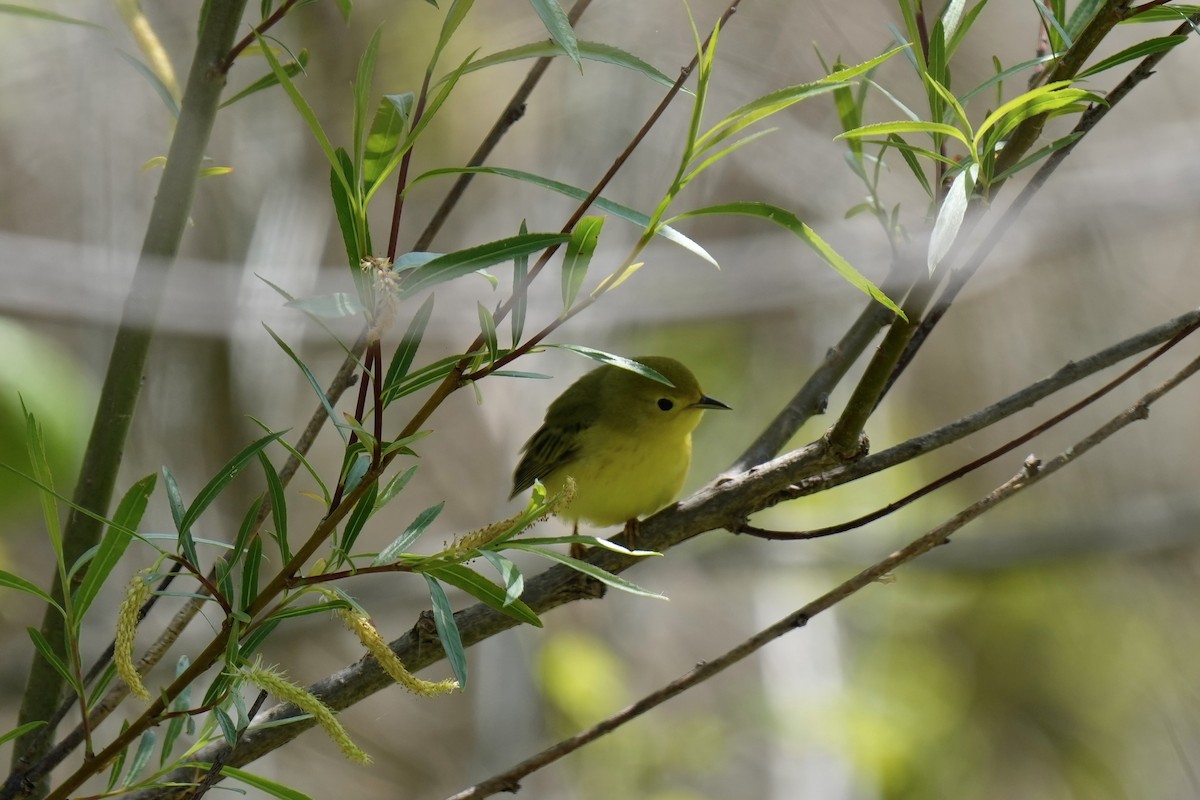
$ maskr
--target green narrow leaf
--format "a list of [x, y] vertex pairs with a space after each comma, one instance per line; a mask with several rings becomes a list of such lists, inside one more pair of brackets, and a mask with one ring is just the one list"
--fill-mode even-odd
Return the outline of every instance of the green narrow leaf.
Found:
[[[512, 336], [512, 348], [518, 347], [522, 336], [525, 322], [528, 300], [528, 292], [518, 290], [525, 281], [528, 273], [528, 255], [514, 257], [513, 288], [513, 298], [510, 317]], [[519, 229], [519, 235], [526, 235], [528, 231], [526, 221], [522, 219]]]
[[72, 672], [64, 661], [54, 651], [42, 633], [36, 628], [29, 626], [26, 630], [36, 649], [42, 657], [65, 681], [71, 687], [79, 694], [83, 693], [76, 676]]
[[438, 92], [426, 105], [423, 113], [409, 132], [390, 160], [383, 168], [376, 182], [365, 195], [363, 206], [367, 205], [385, 178], [399, 166], [405, 153], [407, 153], [436, 116], [441, 107], [449, 96], [474, 56], [474, 50], [450, 73], [439, 82], [441, 86]]
[[354, 106], [353, 111], [353, 120], [354, 174], [363, 175], [363, 155], [366, 144], [365, 133], [371, 90], [382, 31], [382, 25], [375, 30], [360, 59], [353, 89]]
[[401, 535], [388, 546], [382, 550], [376, 558], [371, 562], [372, 567], [391, 563], [399, 556], [408, 551], [441, 512], [445, 505], [445, 500], [422, 511]]
[[343, 186], [348, 197], [354, 197], [351, 176], [343, 171], [342, 163], [312, 108], [304, 98], [290, 77], [273, 54], [263, 38], [257, 31], [253, 31], [263, 54], [280, 84], [285, 90], [302, 119], [308, 126], [312, 134], [334, 171], [335, 176]]
[[178, 484], [169, 468], [164, 465], [162, 471], [168, 502], [176, 528], [178, 536], [177, 540], [179, 551], [194, 569], [201, 569], [195, 543], [189, 524], [185, 524], [187, 513]]
[[261, 564], [263, 557], [263, 547], [261, 538], [256, 537], [248, 547], [243, 565], [241, 583], [241, 596], [240, 609], [247, 609], [258, 596], [259, 588], [259, 579]]
[[121, 50], [117, 50], [118, 54], [137, 71], [140, 75], [148, 81], [173, 118], [177, 120], [180, 112], [178, 102], [170, 90], [163, 82], [161, 78], [147, 65], [139, 59]]
[[353, 168], [350, 156], [343, 148], [338, 148], [335, 154], [340, 165], [331, 167], [330, 187], [333, 204], [340, 231], [341, 231], [349, 265], [356, 273], [360, 272], [359, 266], [365, 255], [369, 255], [360, 242], [359, 235], [360, 219], [345, 183], [344, 175], [349, 173]]
[[955, 139], [970, 147], [971, 143], [961, 131], [953, 126], [941, 123], [902, 121], [893, 121], [862, 126], [856, 129], [839, 134], [835, 139], [909, 133], [924, 133], [933, 136], [944, 135]]
[[411, 479], [418, 469], [419, 465], [414, 464], [402, 473], [395, 475], [386, 485], [379, 495], [376, 505], [376, 510], [380, 509], [393, 499], [396, 495], [400, 493]]
[[[675, 80], [633, 54], [608, 44], [584, 41], [577, 41], [579, 55], [581, 59], [617, 66], [635, 71], [665, 87], [673, 87]], [[464, 72], [466, 74], [497, 65], [532, 58], [556, 57], [566, 55], [566, 51], [554, 41], [546, 40], [516, 47], [473, 60]], [[684, 93], [690, 93], [688, 89], [683, 89]]]
[[281, 800], [313, 800], [309, 796], [298, 790], [263, 777], [228, 765], [223, 765], [220, 770], [224, 776], [231, 778]]
[[892, 134], [887, 137], [888, 144], [899, 151], [906, 164], [930, 200], [935, 196], [924, 169], [918, 161], [916, 156], [906, 144], [899, 136]]
[[[124, 767], [128, 752], [128, 745], [122, 748], [114, 759], [110, 768], [107, 783], [107, 792], [111, 792], [116, 786]], [[122, 721], [120, 729], [122, 735], [128, 728], [128, 721]]]
[[[242, 99], [265, 89], [278, 85], [279, 81], [275, 74], [271, 72], [248, 85], [243, 89], [221, 103], [219, 108], [223, 109]], [[308, 61], [308, 49], [302, 49], [296, 55], [296, 59], [283, 66], [283, 70], [291, 79], [303, 71]]]
[[264, 495], [258, 495], [251, 504], [244, 515], [230, 556], [230, 564], [236, 564], [242, 556], [255, 530], [255, 525], [264, 499]]
[[154, 729], [148, 729], [140, 738], [138, 747], [126, 773], [124, 785], [127, 788], [135, 783], [139, 775], [149, 761], [153, 753], [157, 737]]
[[639, 374], [645, 377], [668, 386], [675, 386], [669, 380], [656, 371], [631, 359], [580, 345], [560, 344], [543, 345], [573, 352], [600, 363], [619, 367]]
[[974, 189], [974, 184], [979, 165], [972, 164], [961, 171], [955, 178], [946, 194], [931, 233], [927, 262], [928, 271], [931, 276], [950, 250], [959, 232]]
[[572, 307], [581, 287], [598, 243], [598, 239], [604, 224], [605, 218], [601, 216], [586, 216], [580, 220], [574, 229], [568, 242], [562, 266], [562, 293], [564, 314]]
[[465, 652], [451, 606], [442, 587], [438, 581], [428, 575], [424, 575], [429, 589], [436, 629], [453, 672], [461, 688], [465, 689], [467, 685], [467, 666]]
[[218, 707], [213, 709], [213, 714], [225, 740], [228, 745], [232, 746], [236, 744], [238, 736], [236, 727], [229, 715], [222, 708]]
[[280, 438], [287, 431], [278, 431], [269, 434], [253, 442], [229, 460], [203, 488], [189, 507], [181, 523], [181, 527], [189, 530], [206, 509], [235, 477], [261, 452], [270, 444]]
[[334, 410], [325, 392], [316, 377], [305, 363], [299, 357], [270, 327], [263, 323], [264, 327], [275, 341], [301, 370], [321, 402], [328, 416], [341, 437], [346, 441], [345, 424]]
[[344, 563], [346, 559], [352, 552], [355, 543], [375, 509], [378, 493], [378, 484], [372, 484], [355, 505], [346, 523], [341, 541], [338, 546], [340, 557], [336, 560], [336, 564]]
[[442, 51], [473, 6], [475, 0], [453, 0], [445, 16], [436, 47], [432, 57], [429, 69], [431, 71], [440, 57]]
[[1072, 144], [1084, 136], [1084, 131], [1077, 131], [1060, 138], [1029, 155], [1008, 169], [992, 177], [991, 181], [994, 183], [1006, 180], [1031, 165], [1059, 150]]
[[400, 284], [401, 296], [407, 298], [420, 291], [486, 267], [512, 260], [518, 256], [536, 253], [549, 247], [566, 243], [571, 237], [557, 233], [531, 233], [494, 241], [468, 248], [433, 259], [423, 266], [406, 274]]
[[434, 295], [429, 295], [413, 317], [392, 358], [385, 378], [383, 391], [385, 396], [407, 375], [418, 349], [431, 316], [434, 304]]
[[[441, 565], [420, 570], [423, 574], [459, 588], [491, 607], [521, 622], [538, 627], [544, 626], [536, 613], [517, 597], [509, 598], [509, 591], [493, 582], [466, 566], [454, 564], [452, 565]], [[482, 551], [486, 554], [490, 551]]]
[[[425, 180], [450, 174], [489, 174], [518, 180], [547, 189], [577, 200], [584, 200], [591, 194], [587, 190], [524, 171], [495, 167], [463, 167], [435, 169], [422, 174], [409, 183], [409, 189]], [[642, 229], [648, 228], [651, 220], [650, 216], [600, 196], [593, 201], [594, 208], [629, 222]], [[714, 266], [719, 267], [717, 261], [700, 245], [672, 228], [663, 226], [655, 234], [691, 252]]]
[[0, 747], [8, 742], [20, 737], [29, 732], [45, 725], [45, 721], [33, 721], [19, 726], [0, 735]]
[[104, 26], [81, 19], [71, 17], [39, 8], [35, 8], [7, 3], [0, 3], [0, 13], [59, 23], [83, 26], [102, 30]]
[[[170, 759], [172, 750], [176, 741], [183, 731], [186, 724], [190, 717], [183, 715], [171, 717], [164, 736], [160, 753], [159, 767], [164, 767]], [[187, 686], [175, 699], [170, 706], [173, 711], [186, 711], [190, 704], [191, 686]], [[177, 679], [190, 665], [190, 661], [185, 654], [178, 659], [175, 675]]]
[[1174, 35], [1154, 38], [1138, 43], [1102, 60], [1096, 64], [1075, 76], [1077, 80], [1097, 74], [1125, 62], [1168, 50], [1188, 40], [1188, 35]]
[[62, 606], [55, 601], [50, 594], [31, 582], [19, 576], [4, 570], [0, 570], [0, 588], [9, 588], [32, 595], [51, 605], [65, 617], [66, 613]]
[[156, 484], [156, 476], [152, 473], [133, 484], [120, 501], [113, 517], [113, 524], [109, 526], [74, 596], [74, 610], [77, 622], [81, 621], [110, 574], [133, 538], [128, 532], [137, 529]]
[[1061, 81], [1033, 90], [1001, 106], [986, 119], [975, 136], [975, 151], [981, 155], [991, 153], [1006, 136], [1023, 121], [1044, 114], [1049, 114], [1082, 102], [1104, 102], [1102, 97], [1086, 90], [1066, 88], [1067, 81]]
[[509, 542], [506, 546], [510, 549], [516, 549], [532, 553], [546, 559], [565, 565], [614, 588], [636, 595], [665, 600], [669, 599], [664, 595], [647, 590], [617, 576], [590, 563], [550, 550], [543, 549], [539, 547], [516, 542]]
[[676, 221], [697, 216], [717, 214], [734, 214], [754, 216], [778, 224], [794, 234], [849, 283], [903, 317], [903, 313], [897, 305], [830, 246], [810, 227], [789, 211], [766, 203], [748, 202], [732, 202], [688, 211], [669, 221]]
[[402, 381], [385, 394], [384, 399], [386, 405], [398, 398], [419, 390], [424, 387], [444, 379], [453, 369], [456, 364], [466, 356], [460, 355], [455, 355], [438, 360], [410, 374], [406, 380]]
[[480, 327], [490, 363], [494, 363], [497, 358], [498, 344], [496, 325], [492, 312], [480, 302], [476, 302]]
[[370, 191], [383, 173], [384, 169], [392, 158], [404, 135], [414, 102], [414, 95], [410, 92], [398, 94], [384, 95], [380, 101], [367, 139], [362, 170], [364, 189]]
[[351, 294], [344, 292], [336, 292], [331, 294], [292, 300], [285, 303], [286, 307], [295, 308], [323, 318], [339, 318], [361, 314], [365, 309], [359, 300]]
[[566, 13], [556, 0], [530, 0], [531, 4], [545, 27], [551, 38], [571, 59], [578, 70], [582, 73], [582, 67], [579, 50], [575, 35]]
[[523, 575], [514, 563], [504, 556], [491, 550], [481, 550], [481, 555], [497, 570], [504, 584], [505, 592], [503, 603], [506, 606], [518, 600], [523, 592], [524, 586]]
[[274, 529], [274, 537], [280, 550], [281, 562], [286, 563], [290, 562], [292, 555], [288, 538], [287, 521], [287, 504], [285, 491], [279, 475], [265, 454], [260, 454], [259, 459], [264, 471], [265, 478], [267, 483]]
[[979, 0], [963, 18], [959, 24], [953, 28], [945, 49], [947, 58], [951, 60], [959, 46], [974, 24], [975, 19], [987, 4], [987, 0]]

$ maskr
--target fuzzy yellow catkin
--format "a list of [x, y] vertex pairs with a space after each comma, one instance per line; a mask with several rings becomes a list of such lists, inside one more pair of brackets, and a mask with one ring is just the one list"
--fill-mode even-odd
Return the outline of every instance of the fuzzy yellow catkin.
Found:
[[282, 672], [271, 668], [263, 667], [260, 659], [253, 664], [241, 667], [238, 672], [244, 679], [266, 691], [283, 701], [291, 703], [306, 713], [312, 716], [341, 751], [349, 760], [362, 764], [369, 764], [373, 760], [354, 743], [331, 709], [304, 688], [290, 682]]
[[459, 688], [458, 681], [451, 679], [433, 682], [418, 678], [409, 671], [391, 649], [366, 616], [350, 608], [338, 608], [335, 613], [351, 631], [355, 633], [366, 650], [373, 655], [387, 674], [400, 685], [414, 694], [428, 697], [448, 693]]
[[139, 611], [151, 593], [149, 578], [154, 572], [155, 567], [149, 567], [138, 572], [127, 586], [126, 595], [119, 607], [114, 644], [114, 665], [118, 675], [127, 686], [132, 694], [149, 703], [152, 697], [144, 684], [133, 660], [133, 652], [137, 629]]
[[[509, 518], [467, 533], [455, 540], [446, 552], [453, 557], [460, 558], [474, 550], [483, 547], [511, 530], [516, 523], [524, 516], [524, 512]], [[563, 489], [546, 507], [543, 514], [527, 523], [527, 527], [539, 521], [544, 521], [552, 514], [557, 513], [569, 505], [575, 494], [575, 479], [567, 476]]]

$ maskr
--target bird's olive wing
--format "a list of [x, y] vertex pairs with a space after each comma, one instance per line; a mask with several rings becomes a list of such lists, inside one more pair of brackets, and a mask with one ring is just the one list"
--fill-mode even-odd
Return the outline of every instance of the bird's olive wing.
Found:
[[571, 425], [545, 425], [534, 434], [524, 448], [524, 454], [514, 473], [512, 497], [531, 487], [535, 479], [543, 480], [554, 470], [571, 462], [577, 457], [580, 449], [579, 434], [588, 425], [579, 423]]

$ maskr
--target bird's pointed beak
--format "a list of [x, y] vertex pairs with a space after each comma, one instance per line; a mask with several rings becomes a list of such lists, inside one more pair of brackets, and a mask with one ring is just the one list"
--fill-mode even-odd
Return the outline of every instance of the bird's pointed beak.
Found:
[[705, 395], [701, 395], [700, 400], [691, 407], [702, 409], [714, 409], [733, 410], [730, 406], [714, 398], [709, 397]]

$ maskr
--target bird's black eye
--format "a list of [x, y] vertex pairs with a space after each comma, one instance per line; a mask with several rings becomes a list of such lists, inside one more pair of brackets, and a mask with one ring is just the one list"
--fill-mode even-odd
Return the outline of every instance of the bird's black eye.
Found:
[[663, 412], [670, 411], [674, 407], [674, 403], [670, 399], [666, 398], [661, 398], [657, 401], [657, 405]]

